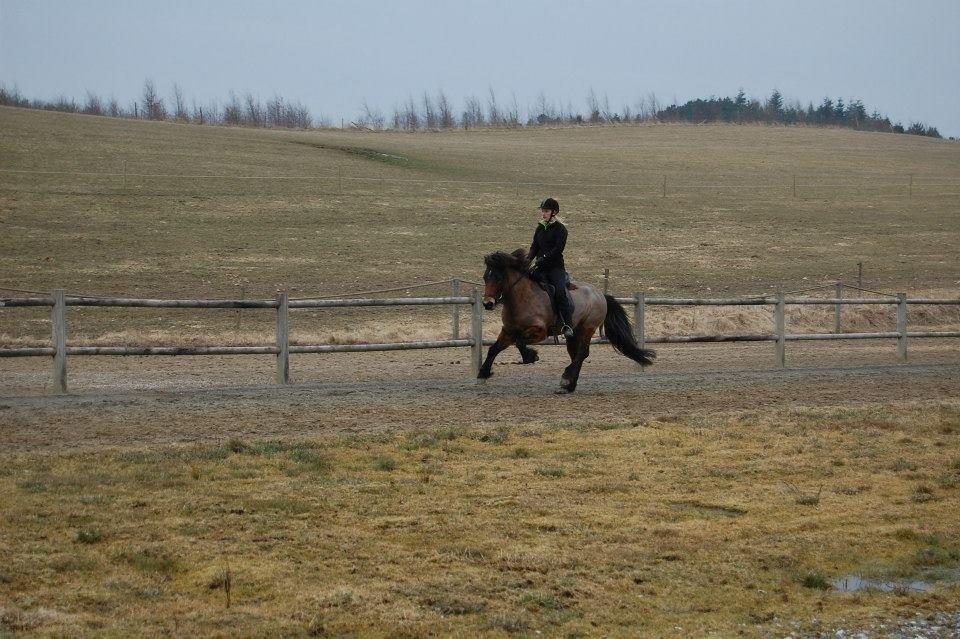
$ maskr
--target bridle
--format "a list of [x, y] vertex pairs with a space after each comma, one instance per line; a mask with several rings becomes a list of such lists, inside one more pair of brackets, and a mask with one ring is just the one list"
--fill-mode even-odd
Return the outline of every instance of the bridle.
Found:
[[494, 305], [500, 304], [504, 300], [515, 285], [525, 278], [531, 278], [530, 271], [529, 269], [525, 271], [517, 271], [519, 276], [507, 287], [502, 287], [498, 295], [494, 299]]

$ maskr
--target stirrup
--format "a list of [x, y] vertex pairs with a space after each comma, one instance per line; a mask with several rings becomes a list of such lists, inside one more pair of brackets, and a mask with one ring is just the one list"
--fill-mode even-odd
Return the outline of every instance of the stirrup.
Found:
[[573, 337], [575, 333], [573, 328], [567, 324], [563, 324], [560, 332], [564, 335], [565, 339], [569, 339]]

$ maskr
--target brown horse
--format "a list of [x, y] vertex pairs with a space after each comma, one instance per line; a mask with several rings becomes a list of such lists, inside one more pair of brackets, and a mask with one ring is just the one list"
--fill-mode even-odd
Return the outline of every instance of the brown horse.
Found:
[[[497, 355], [511, 345], [517, 345], [524, 357], [524, 362], [535, 361], [535, 352], [529, 345], [538, 343], [556, 332], [556, 317], [549, 295], [530, 274], [530, 262], [523, 248], [512, 253], [496, 252], [485, 257], [486, 270], [484, 274], [484, 305], [489, 311], [502, 302], [502, 328], [496, 342], [491, 346], [478, 374], [482, 380], [492, 376], [492, 364]], [[589, 355], [591, 339], [602, 323], [607, 337], [618, 352], [641, 364], [652, 364], [656, 355], [654, 351], [640, 348], [633, 337], [630, 324], [623, 307], [611, 296], [602, 294], [593, 285], [579, 284], [570, 291], [574, 304], [573, 323], [574, 337], [566, 343], [571, 362], [563, 371], [560, 393], [571, 393], [575, 391], [583, 362]]]

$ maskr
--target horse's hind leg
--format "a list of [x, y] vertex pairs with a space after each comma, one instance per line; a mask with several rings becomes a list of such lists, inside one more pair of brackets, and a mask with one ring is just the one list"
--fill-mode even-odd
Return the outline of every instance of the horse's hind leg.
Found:
[[507, 348], [513, 343], [513, 339], [505, 332], [502, 329], [497, 340], [490, 348], [484, 361], [480, 368], [478, 375], [478, 379], [486, 379], [492, 376], [492, 365], [497, 355]]
[[561, 392], [572, 393], [575, 391], [583, 362], [589, 357], [590, 343], [592, 332], [589, 336], [580, 331], [572, 341], [567, 343], [567, 349], [571, 359], [571, 363], [564, 371], [561, 383]]

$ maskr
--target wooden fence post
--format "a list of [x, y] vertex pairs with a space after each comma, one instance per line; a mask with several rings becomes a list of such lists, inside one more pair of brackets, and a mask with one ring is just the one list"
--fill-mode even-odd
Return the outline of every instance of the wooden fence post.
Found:
[[[460, 320], [460, 308], [458, 304], [453, 305], [452, 328], [452, 339], [459, 339], [460, 332], [460, 328], [459, 324]], [[460, 296], [461, 284], [459, 279], [454, 278], [452, 281], [452, 296], [456, 297]]]
[[[838, 302], [835, 306], [834, 320], [835, 320], [834, 332], [838, 334], [842, 332], [842, 322], [841, 318], [842, 308], [842, 303]], [[836, 296], [838, 300], [841, 300], [843, 295], [843, 285], [841, 281], [836, 284]]]
[[482, 313], [483, 309], [482, 304], [482, 294], [480, 290], [475, 288], [472, 295], [472, 314], [471, 331], [473, 343], [471, 350], [471, 371], [474, 378], [478, 375], [482, 364], [483, 354]]
[[277, 320], [276, 341], [278, 350], [277, 361], [276, 381], [278, 385], [284, 385], [289, 383], [289, 330], [288, 319], [289, 304], [288, 293], [285, 291], [279, 291], [276, 298], [278, 303], [277, 313]]
[[[634, 336], [640, 348], [645, 348], [645, 293], [639, 292], [635, 292], [634, 297], [635, 302], [634, 311]], [[641, 364], [641, 370], [645, 367]]]
[[897, 293], [898, 300], [897, 313], [897, 332], [899, 333], [898, 342], [898, 352], [900, 361], [904, 362], [907, 361], [907, 298], [906, 293]]
[[66, 361], [66, 337], [65, 294], [64, 289], [55, 289], [52, 294], [54, 305], [52, 311], [52, 339], [54, 351], [52, 374], [53, 390], [55, 394], [67, 394]]
[[785, 368], [785, 296], [781, 287], [777, 293], [775, 311], [776, 350], [776, 355], [777, 365], [781, 368]]

